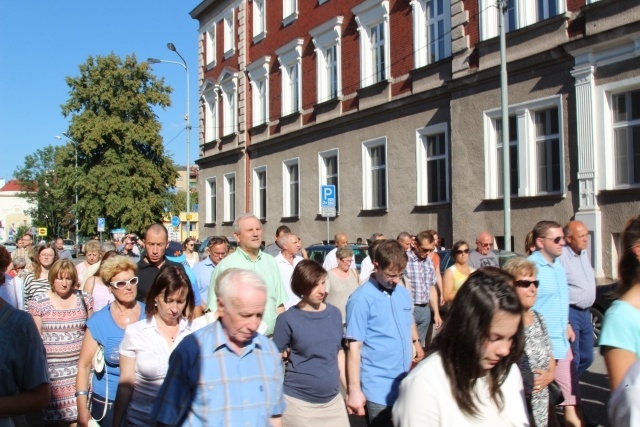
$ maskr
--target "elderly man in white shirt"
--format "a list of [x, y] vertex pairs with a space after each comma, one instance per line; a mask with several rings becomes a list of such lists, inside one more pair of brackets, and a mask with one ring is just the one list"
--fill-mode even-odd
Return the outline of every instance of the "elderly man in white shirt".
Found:
[[282, 248], [280, 253], [275, 257], [288, 298], [284, 304], [285, 310], [296, 304], [300, 301], [300, 298], [292, 292], [291, 285], [291, 278], [296, 265], [304, 258], [296, 254], [299, 253], [301, 246], [299, 238], [295, 234], [287, 233], [278, 238], [278, 245]]

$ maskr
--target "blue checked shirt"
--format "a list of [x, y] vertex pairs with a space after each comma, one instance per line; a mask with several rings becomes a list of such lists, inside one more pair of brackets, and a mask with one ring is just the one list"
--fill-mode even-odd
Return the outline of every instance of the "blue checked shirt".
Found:
[[281, 362], [281, 355], [274, 344], [265, 336], [258, 334], [244, 348], [240, 356], [231, 350], [221, 324], [219, 320], [184, 338], [171, 355], [168, 372], [153, 408], [152, 418], [157, 422], [169, 425], [192, 426], [221, 426], [231, 427], [254, 426], [268, 426], [270, 417], [280, 415], [284, 412], [283, 382], [283, 370]]
[[540, 281], [536, 302], [532, 308], [544, 317], [553, 348], [553, 355], [555, 359], [566, 359], [569, 347], [569, 342], [566, 335], [567, 331], [569, 310], [569, 292], [565, 270], [557, 257], [553, 263], [549, 263], [538, 250], [528, 257], [528, 259], [536, 264], [538, 271], [537, 279]]
[[413, 304], [428, 304], [430, 300], [430, 287], [436, 285], [436, 275], [433, 263], [429, 257], [422, 260], [411, 250], [407, 251], [408, 261], [405, 272], [406, 276], [410, 279], [412, 286], [412, 292]]

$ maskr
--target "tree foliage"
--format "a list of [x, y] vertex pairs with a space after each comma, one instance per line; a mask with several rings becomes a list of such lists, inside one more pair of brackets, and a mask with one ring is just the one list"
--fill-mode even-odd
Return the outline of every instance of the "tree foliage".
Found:
[[[132, 231], [140, 231], [150, 224], [161, 220], [165, 213], [166, 202], [169, 188], [173, 186], [178, 175], [172, 161], [165, 153], [162, 138], [159, 134], [161, 126], [152, 108], [169, 106], [171, 89], [150, 73], [147, 63], [137, 61], [134, 55], [122, 59], [114, 54], [106, 56], [89, 57], [85, 63], [79, 66], [80, 75], [73, 77], [66, 77], [66, 82], [70, 89], [70, 96], [67, 102], [61, 106], [63, 116], [72, 118], [68, 136], [78, 147], [78, 165], [79, 217], [81, 234], [87, 235], [95, 233], [97, 217], [105, 217], [108, 228], [122, 227]], [[64, 166], [65, 188], [73, 187], [69, 177], [74, 177], [75, 157], [72, 165], [69, 157], [65, 157]]]
[[[175, 194], [171, 194], [168, 200], [167, 213], [172, 216], [176, 215], [177, 216], [182, 212], [186, 212], [187, 203], [186, 198], [186, 191], [182, 190], [178, 190]], [[190, 197], [190, 202], [192, 207], [191, 212], [197, 212], [197, 209], [193, 209], [194, 205], [198, 204], [198, 191], [192, 191]]]
[[14, 174], [15, 179], [19, 181], [22, 191], [19, 196], [26, 198], [34, 207], [26, 212], [32, 217], [32, 226], [46, 227], [49, 235], [61, 234], [64, 230], [73, 228], [73, 219], [70, 224], [68, 219], [73, 217], [73, 200], [70, 196], [68, 189], [61, 183], [59, 165], [68, 147], [57, 147], [49, 145], [25, 157], [24, 165], [17, 168]]

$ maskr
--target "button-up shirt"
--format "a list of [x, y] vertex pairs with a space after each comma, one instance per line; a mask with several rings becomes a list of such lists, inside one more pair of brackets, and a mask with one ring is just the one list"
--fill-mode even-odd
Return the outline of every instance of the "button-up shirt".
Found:
[[215, 312], [217, 309], [217, 298], [214, 287], [218, 276], [227, 269], [236, 268], [253, 271], [257, 273], [263, 280], [267, 287], [267, 302], [263, 316], [263, 320], [267, 327], [265, 334], [271, 335], [275, 326], [275, 320], [277, 316], [276, 308], [284, 303], [287, 299], [286, 293], [276, 261], [273, 257], [259, 250], [256, 260], [252, 260], [248, 254], [238, 247], [234, 252], [226, 257], [217, 265], [212, 274], [209, 288], [208, 301], [208, 308]]
[[544, 317], [553, 348], [553, 355], [555, 359], [565, 359], [569, 346], [569, 342], [566, 336], [568, 323], [569, 307], [569, 294], [565, 269], [557, 258], [551, 263], [544, 258], [540, 251], [536, 251], [527, 258], [536, 264], [538, 271], [537, 277], [540, 282], [536, 301], [533, 308]]
[[583, 250], [576, 254], [567, 244], [563, 249], [562, 253], [559, 259], [566, 271], [569, 290], [569, 303], [583, 309], [587, 309], [593, 305], [596, 295], [596, 284], [594, 271], [590, 263], [587, 251]]
[[291, 288], [291, 278], [296, 265], [304, 259], [299, 256], [294, 256], [292, 265], [280, 252], [275, 258], [276, 261], [281, 274], [282, 281], [284, 285], [287, 295], [287, 300], [284, 305], [285, 309], [288, 309], [292, 306], [296, 304], [300, 301], [300, 297], [294, 294]]
[[199, 290], [202, 301], [207, 301], [208, 299], [209, 286], [211, 281], [211, 276], [214, 270], [215, 265], [208, 255], [206, 258], [198, 263], [193, 267], [193, 271], [196, 277], [197, 286]]
[[265, 336], [257, 334], [243, 347], [240, 356], [233, 351], [224, 332], [221, 322], [219, 320], [187, 336], [172, 353], [169, 364], [168, 374], [158, 395], [152, 413], [152, 418], [157, 422], [169, 425], [196, 426], [210, 425], [235, 427], [252, 426], [267, 426], [271, 417], [281, 415], [284, 410], [283, 383], [283, 372], [280, 354], [274, 344]]
[[414, 304], [428, 304], [430, 300], [430, 287], [436, 285], [436, 276], [433, 263], [429, 257], [421, 259], [411, 250], [407, 251], [408, 261], [405, 272], [406, 276], [410, 279], [412, 286], [412, 296]]

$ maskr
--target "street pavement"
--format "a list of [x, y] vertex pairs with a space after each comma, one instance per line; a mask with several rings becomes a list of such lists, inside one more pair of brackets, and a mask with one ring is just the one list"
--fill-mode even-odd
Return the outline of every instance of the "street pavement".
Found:
[[609, 381], [603, 357], [600, 354], [600, 347], [594, 347], [594, 361], [591, 367], [583, 375], [580, 380], [580, 388], [582, 395], [582, 409], [589, 426], [594, 425], [606, 427], [612, 426], [607, 419], [606, 404], [610, 396]]

